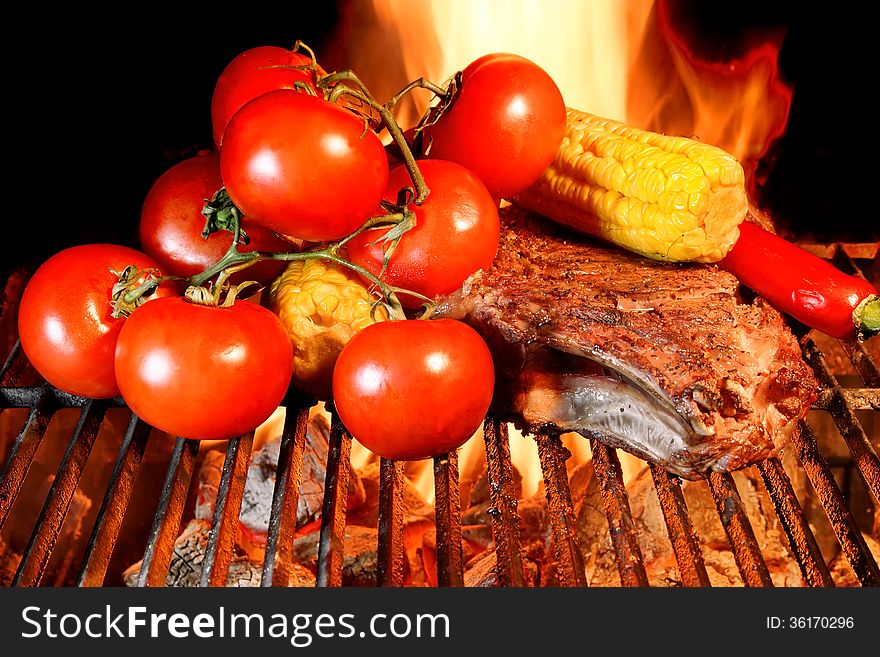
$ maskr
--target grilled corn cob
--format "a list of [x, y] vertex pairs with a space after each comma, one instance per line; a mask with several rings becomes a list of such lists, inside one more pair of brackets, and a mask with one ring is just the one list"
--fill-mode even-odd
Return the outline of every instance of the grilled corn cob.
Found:
[[282, 274], [272, 284], [269, 291], [269, 306], [280, 318], [288, 332], [294, 347], [294, 364], [293, 385], [320, 401], [330, 397], [333, 369], [340, 351], [356, 332], [375, 321], [388, 320], [387, 311], [379, 305], [373, 314], [370, 294], [357, 277], [341, 266], [317, 258], [291, 262]]
[[670, 261], [716, 262], [726, 255], [738, 238], [738, 228], [748, 210], [742, 166], [722, 149], [687, 138], [668, 136], [641, 130], [568, 108], [566, 133], [556, 158], [537, 183], [514, 199], [519, 204], [577, 229], [602, 238], [651, 258]]

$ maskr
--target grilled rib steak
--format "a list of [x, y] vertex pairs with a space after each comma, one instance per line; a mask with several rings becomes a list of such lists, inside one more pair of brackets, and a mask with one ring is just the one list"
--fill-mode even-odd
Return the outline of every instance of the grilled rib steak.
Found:
[[777, 453], [816, 397], [817, 387], [813, 373], [802, 360], [799, 346], [780, 315], [759, 297], [749, 304], [739, 297], [737, 279], [714, 266], [661, 263], [594, 243], [512, 205], [502, 210], [502, 236], [493, 267], [468, 279], [461, 290], [440, 301], [439, 314], [464, 320], [481, 332], [495, 356], [497, 383], [493, 411], [529, 431], [577, 431], [638, 455], [686, 478], [697, 478], [712, 470], [734, 470]]

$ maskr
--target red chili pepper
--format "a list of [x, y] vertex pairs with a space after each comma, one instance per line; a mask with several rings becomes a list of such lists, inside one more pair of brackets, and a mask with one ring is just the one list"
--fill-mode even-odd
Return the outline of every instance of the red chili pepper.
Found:
[[874, 287], [865, 280], [842, 272], [824, 260], [749, 221], [740, 224], [740, 236], [731, 251], [719, 262], [719, 266], [735, 275], [741, 282], [769, 301], [775, 308], [790, 315], [806, 325], [838, 338], [852, 338], [858, 331], [868, 335], [880, 331], [880, 300]]

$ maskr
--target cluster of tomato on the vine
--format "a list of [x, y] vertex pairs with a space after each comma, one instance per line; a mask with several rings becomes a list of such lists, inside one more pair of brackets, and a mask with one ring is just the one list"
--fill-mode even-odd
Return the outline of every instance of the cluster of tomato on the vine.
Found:
[[[333, 405], [350, 432], [373, 451], [393, 459], [423, 458], [457, 448], [477, 429], [491, 402], [495, 376], [489, 350], [475, 330], [455, 320], [439, 319], [407, 319], [425, 302], [458, 289], [469, 275], [492, 264], [499, 238], [498, 202], [532, 185], [556, 154], [565, 128], [565, 105], [553, 80], [536, 64], [515, 55], [493, 54], [476, 60], [442, 87], [420, 79], [381, 106], [350, 71], [327, 74], [300, 44], [292, 50], [260, 46], [235, 57], [218, 80], [211, 105], [216, 150], [176, 164], [155, 183], [144, 205], [139, 232], [144, 253], [116, 245], [75, 246], [52, 257], [34, 274], [24, 293], [18, 318], [22, 348], [34, 366], [52, 385], [73, 394], [97, 398], [121, 396], [136, 414], [159, 429], [191, 439], [226, 439], [255, 429], [281, 403], [290, 386], [293, 368], [291, 340], [277, 316], [261, 305], [235, 299], [252, 280], [264, 286], [280, 274], [286, 261], [325, 258], [357, 272], [395, 320], [374, 322], [352, 337], [337, 360], [332, 378]], [[432, 90], [439, 100], [405, 136], [391, 114], [402, 94], [417, 86]], [[393, 136], [388, 155], [379, 135], [384, 127]], [[192, 286], [180, 297], [178, 281]]]

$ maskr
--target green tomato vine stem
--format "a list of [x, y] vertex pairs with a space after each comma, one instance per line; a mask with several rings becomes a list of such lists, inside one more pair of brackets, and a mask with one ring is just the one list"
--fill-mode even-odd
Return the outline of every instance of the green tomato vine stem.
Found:
[[[188, 278], [150, 274], [146, 281], [136, 285], [120, 274], [119, 288], [114, 297], [114, 313], [126, 314], [140, 303], [145, 295], [165, 280], [183, 280], [191, 287], [186, 296], [198, 302], [217, 304], [231, 274], [265, 260], [292, 261], [315, 259], [325, 259], [352, 270], [373, 284], [380, 292], [392, 319], [407, 319], [397, 294], [413, 296], [426, 302], [422, 319], [428, 319], [433, 312], [433, 300], [416, 292], [389, 285], [381, 279], [400, 237], [415, 225], [415, 214], [407, 207], [410, 203], [421, 205], [431, 193], [420, 171], [411, 149], [393, 115], [392, 111], [405, 95], [416, 88], [428, 89], [447, 103], [455, 87], [443, 87], [421, 78], [410, 83], [383, 105], [377, 102], [361, 80], [350, 70], [326, 74], [318, 64], [314, 52], [304, 43], [297, 41], [293, 48], [294, 53], [301, 49], [307, 52], [311, 60], [309, 65], [291, 67], [311, 71], [314, 83], [327, 101], [337, 103], [346, 96], [378, 114], [398, 148], [414, 186], [400, 189], [397, 203], [381, 202], [386, 214], [370, 218], [353, 233], [336, 242], [312, 251], [279, 253], [258, 251], [241, 252], [238, 248], [242, 241], [241, 214], [221, 188], [203, 212], [208, 219], [203, 237], [220, 227], [233, 233], [232, 243], [222, 258], [202, 272]], [[382, 271], [378, 277], [364, 268], [349, 261], [340, 255], [340, 249], [349, 241], [367, 230], [379, 229], [385, 226], [390, 228], [384, 240], [389, 243]], [[229, 288], [232, 301], [239, 291], [254, 282], [249, 282]], [[359, 112], [365, 121], [365, 131], [369, 121], [375, 121], [375, 116], [368, 117]], [[315, 94], [312, 89], [299, 84], [299, 91]], [[201, 287], [216, 276], [216, 280], [209, 290]], [[213, 215], [223, 211], [220, 223]]]

